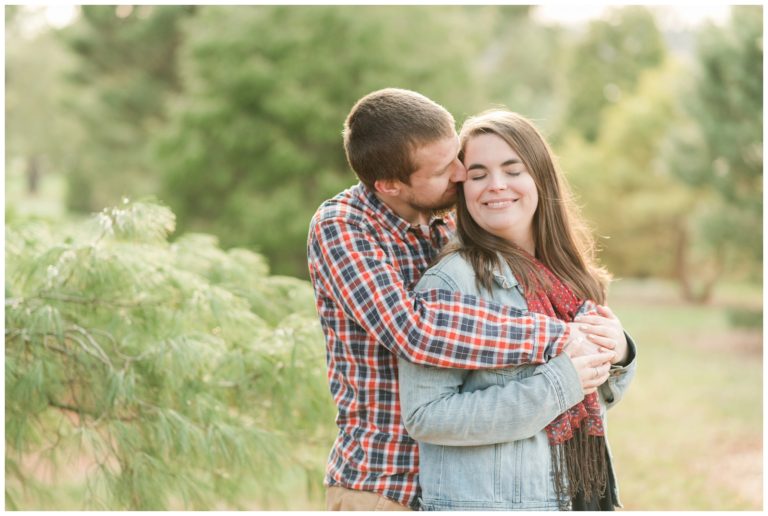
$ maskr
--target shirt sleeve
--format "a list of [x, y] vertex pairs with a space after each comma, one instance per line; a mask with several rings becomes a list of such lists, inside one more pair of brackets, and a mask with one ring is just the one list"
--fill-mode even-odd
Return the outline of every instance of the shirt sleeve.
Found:
[[400, 357], [414, 364], [463, 369], [498, 368], [527, 363], [543, 363], [556, 354], [565, 342], [569, 331], [566, 324], [557, 319], [483, 300], [478, 297], [438, 288], [416, 294], [408, 291], [398, 271], [370, 232], [344, 219], [325, 219], [314, 222], [310, 230], [309, 255], [310, 273], [317, 287], [369, 334], [376, 335], [382, 345]]

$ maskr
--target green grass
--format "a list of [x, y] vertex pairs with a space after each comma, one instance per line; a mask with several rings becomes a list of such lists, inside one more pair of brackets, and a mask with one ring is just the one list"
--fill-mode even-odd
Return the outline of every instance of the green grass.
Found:
[[[726, 303], [719, 297], [709, 306], [681, 305], [674, 295], [652, 300], [633, 292], [633, 284], [621, 285], [613, 291], [611, 305], [638, 345], [638, 374], [625, 398], [610, 414], [610, 440], [618, 472], [622, 501], [628, 510], [758, 510], [762, 508], [762, 342], [760, 328], [736, 329], [729, 326]], [[753, 306], [762, 304], [760, 288], [742, 288], [738, 300]]]

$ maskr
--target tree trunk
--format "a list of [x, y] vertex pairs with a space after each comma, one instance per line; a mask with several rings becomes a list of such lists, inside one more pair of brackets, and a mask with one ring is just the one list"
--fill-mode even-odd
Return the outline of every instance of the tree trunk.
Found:
[[40, 166], [38, 157], [33, 155], [27, 158], [26, 176], [27, 184], [27, 192], [31, 195], [36, 195], [38, 191], [40, 175]]
[[715, 285], [722, 275], [724, 259], [724, 252], [722, 248], [718, 248], [711, 259], [701, 264], [694, 264], [691, 255], [691, 240], [690, 233], [684, 221], [678, 225], [675, 255], [675, 274], [684, 300], [696, 304], [706, 304], [711, 301]]

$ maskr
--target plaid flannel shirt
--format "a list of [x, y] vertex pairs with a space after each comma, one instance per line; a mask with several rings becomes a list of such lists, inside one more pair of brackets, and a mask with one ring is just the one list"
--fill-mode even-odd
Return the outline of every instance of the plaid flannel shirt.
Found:
[[559, 320], [487, 302], [477, 297], [439, 290], [416, 294], [410, 291], [455, 229], [453, 217], [431, 217], [428, 236], [397, 215], [360, 183], [322, 204], [311, 221], [308, 240], [308, 263], [318, 311], [325, 336], [330, 390], [338, 409], [336, 422], [339, 430], [327, 463], [325, 485], [375, 492], [406, 505], [415, 506], [418, 495], [418, 445], [407, 434], [401, 422], [396, 354], [420, 365], [470, 369], [499, 368], [548, 359], [569, 333], [565, 324]]

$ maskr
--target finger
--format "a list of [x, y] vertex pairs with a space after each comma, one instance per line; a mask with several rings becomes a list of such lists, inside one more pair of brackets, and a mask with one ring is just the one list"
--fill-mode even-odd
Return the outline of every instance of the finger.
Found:
[[583, 379], [582, 384], [583, 388], [591, 388], [598, 387], [606, 382], [610, 376], [609, 373], [609, 368], [603, 369], [598, 367], [597, 372], [597, 376], [593, 376], [588, 378]]
[[587, 337], [588, 341], [593, 343], [603, 348], [613, 350], [616, 348], [616, 342], [613, 338], [609, 337], [601, 336], [593, 334], [589, 334]]
[[608, 375], [603, 375], [599, 377], [587, 380], [582, 383], [582, 389], [586, 394], [586, 390], [591, 390], [593, 393], [597, 388], [605, 383], [609, 377]]
[[618, 318], [607, 305], [597, 305], [598, 312], [602, 315], [608, 318], [613, 319], [618, 319]]
[[574, 318], [574, 322], [582, 324], [593, 324], [597, 325], [602, 324], [607, 324], [610, 319], [601, 315], [594, 314], [596, 315], [580, 315]]
[[586, 365], [593, 367], [600, 366], [610, 361], [614, 354], [611, 352], [602, 352], [597, 354], [589, 355], [585, 355], [586, 361]]
[[615, 333], [615, 329], [611, 326], [601, 325], [584, 325], [579, 327], [579, 331], [586, 335], [588, 334], [597, 335], [605, 337], [611, 337]]

